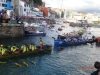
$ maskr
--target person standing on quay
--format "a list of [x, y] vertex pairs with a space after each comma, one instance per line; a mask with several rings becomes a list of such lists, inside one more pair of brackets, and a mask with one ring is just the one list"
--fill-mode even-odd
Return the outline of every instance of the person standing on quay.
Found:
[[100, 75], [100, 62], [96, 61], [94, 65], [94, 66], [97, 70], [90, 74], [91, 75]]

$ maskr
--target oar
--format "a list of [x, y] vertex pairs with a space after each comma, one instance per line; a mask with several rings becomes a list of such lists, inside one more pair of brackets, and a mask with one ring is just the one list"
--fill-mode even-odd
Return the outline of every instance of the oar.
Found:
[[6, 62], [1, 62], [0, 60], [0, 64], [6, 64]]
[[16, 66], [21, 67], [21, 65], [16, 62], [15, 62], [12, 60], [5, 57], [4, 58], [10, 61], [15, 63]]
[[[24, 65], [27, 66], [29, 65], [21, 59], [19, 60], [22, 60]], [[16, 55], [15, 57], [18, 59], [19, 59]], [[18, 65], [18, 63], [14, 63], [17, 65]], [[10, 52], [11, 52], [11, 51], [10, 50]]]

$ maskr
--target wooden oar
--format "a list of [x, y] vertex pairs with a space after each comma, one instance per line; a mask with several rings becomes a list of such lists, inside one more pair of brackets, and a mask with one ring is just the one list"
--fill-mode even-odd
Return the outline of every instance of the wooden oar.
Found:
[[[22, 60], [24, 65], [27, 66], [29, 65], [24, 61]], [[19, 59], [16, 55], [15, 57], [18, 59]], [[14, 64], [18, 65], [20, 64], [16, 63]], [[10, 50], [10, 52], [11, 52], [11, 51]], [[21, 60], [21, 59], [20, 58], [20, 60]]]
[[[19, 60], [22, 60], [24, 65], [28, 67], [28, 64], [24, 61], [21, 59]], [[17, 56], [15, 57], [19, 59]]]
[[15, 62], [12, 60], [5, 57], [5, 59], [10, 60], [8, 61], [14, 62], [15, 65], [19, 67], [21, 67], [21, 65], [16, 62]]
[[0, 64], [6, 64], [6, 62], [1, 62], [0, 60]]

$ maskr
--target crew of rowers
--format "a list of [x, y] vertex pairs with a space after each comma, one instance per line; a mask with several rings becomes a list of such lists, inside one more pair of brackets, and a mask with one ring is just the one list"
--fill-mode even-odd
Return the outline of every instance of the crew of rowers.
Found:
[[[63, 39], [65, 43], [66, 42], [87, 42], [91, 39], [89, 39], [85, 37], [77, 37], [79, 38], [73, 37], [67, 37]], [[96, 37], [94, 36], [92, 36], [91, 40], [96, 40]]]
[[[29, 46], [25, 44], [22, 45], [21, 48], [18, 48], [15, 43], [11, 48], [10, 46], [6, 47], [5, 47], [2, 45], [0, 45], [0, 56], [5, 55], [8, 53], [9, 54], [23, 53], [31, 51], [31, 52], [35, 52], [33, 51], [37, 50], [37, 47], [36, 46], [34, 43], [31, 43]], [[43, 48], [43, 41], [41, 37], [39, 43], [40, 41], [40, 49], [38, 49], [39, 50], [42, 50]]]

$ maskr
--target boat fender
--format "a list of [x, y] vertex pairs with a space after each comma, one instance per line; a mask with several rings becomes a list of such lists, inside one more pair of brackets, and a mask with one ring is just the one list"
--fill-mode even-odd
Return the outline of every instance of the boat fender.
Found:
[[22, 63], [26, 66], [27, 66], [29, 65], [25, 62]]
[[21, 67], [21, 65], [17, 63], [15, 63], [15, 65]]

